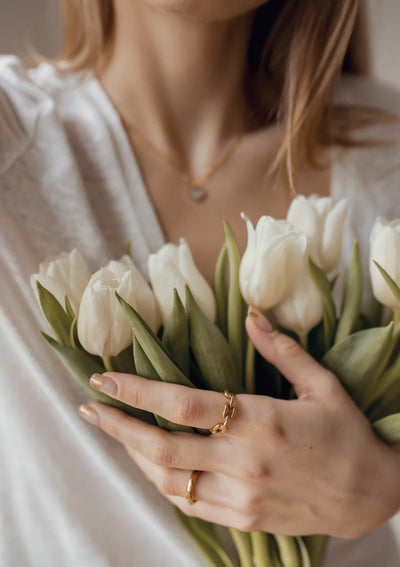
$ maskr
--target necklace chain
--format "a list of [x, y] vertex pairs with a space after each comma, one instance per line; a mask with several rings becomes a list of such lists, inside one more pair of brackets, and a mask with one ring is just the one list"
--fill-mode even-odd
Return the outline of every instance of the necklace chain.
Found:
[[178, 167], [167, 155], [162, 152], [155, 146], [140, 132], [132, 125], [122, 119], [124, 126], [133, 136], [162, 161], [165, 165], [169, 166], [184, 183], [189, 186], [189, 194], [193, 200], [199, 201], [206, 197], [207, 193], [203, 186], [206, 182], [225, 161], [230, 157], [238, 145], [244, 133], [242, 129], [236, 134], [226, 148], [220, 153], [216, 159], [204, 173], [202, 176], [196, 179]]

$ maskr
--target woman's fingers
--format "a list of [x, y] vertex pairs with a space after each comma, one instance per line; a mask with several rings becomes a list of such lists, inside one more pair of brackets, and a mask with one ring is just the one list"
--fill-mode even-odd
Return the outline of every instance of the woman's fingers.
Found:
[[176, 432], [168, 432], [156, 426], [153, 426], [131, 417], [119, 410], [100, 403], [92, 403], [79, 408], [80, 415], [90, 422], [98, 426], [109, 435], [117, 440], [127, 447], [141, 454], [149, 461], [161, 467], [173, 468], [189, 470], [197, 469], [218, 471], [228, 473], [232, 467], [232, 460], [230, 456], [229, 447], [216, 436], [210, 437], [195, 434]]
[[[227, 398], [219, 392], [200, 390], [179, 385], [150, 380], [129, 374], [108, 372], [101, 375], [94, 375], [90, 380], [90, 385], [94, 388], [103, 392], [110, 396], [136, 408], [151, 412], [177, 424], [203, 429], [210, 429], [217, 423], [223, 422], [223, 413]], [[242, 420], [240, 402], [237, 397], [233, 403], [237, 408], [236, 417], [228, 424], [231, 433], [235, 427], [239, 427]]]
[[332, 373], [323, 367], [313, 358], [293, 339], [273, 329], [266, 317], [254, 308], [250, 308], [246, 323], [246, 329], [251, 340], [261, 355], [278, 369], [294, 386], [299, 398], [314, 396], [320, 393], [326, 393], [327, 389], [331, 392], [333, 387], [337, 392], [341, 391], [340, 383]]

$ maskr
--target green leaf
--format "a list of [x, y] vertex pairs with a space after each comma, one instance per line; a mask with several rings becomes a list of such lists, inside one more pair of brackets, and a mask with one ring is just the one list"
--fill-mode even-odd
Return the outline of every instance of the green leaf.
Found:
[[55, 334], [59, 343], [66, 346], [70, 346], [70, 331], [74, 316], [72, 317], [66, 312], [53, 294], [41, 285], [39, 281], [36, 281], [40, 305], [43, 312], [47, 320]]
[[373, 429], [377, 435], [390, 445], [400, 443], [400, 413], [396, 413], [385, 417], [373, 423], [372, 426]]
[[197, 304], [188, 286], [186, 286], [186, 305], [189, 321], [190, 345], [201, 373], [202, 378], [206, 388], [218, 391], [227, 389], [235, 393], [243, 392], [243, 389], [232, 352], [224, 336], [218, 328], [203, 312]]
[[[135, 337], [133, 339], [133, 346], [134, 358], [137, 374], [150, 380], [161, 381], [160, 377], [151, 363]], [[159, 426], [169, 431], [179, 431], [194, 432], [194, 429], [171, 422], [160, 416], [155, 415], [155, 418]]]
[[399, 304], [399, 308], [400, 306], [400, 288], [387, 272], [374, 260], [373, 261], [374, 263], [378, 269], [385, 280], [388, 286], [392, 292], [396, 300]]
[[320, 293], [324, 307], [324, 348], [325, 352], [329, 349], [332, 344], [336, 325], [336, 308], [332, 297], [331, 286], [324, 272], [309, 258], [309, 266], [311, 275]]
[[225, 551], [219, 539], [214, 525], [201, 519], [187, 516], [178, 509], [176, 509], [178, 516], [185, 527], [195, 540], [196, 543], [200, 550], [206, 558], [211, 566], [216, 567], [234, 567], [229, 557]]
[[281, 535], [273, 534], [278, 547], [280, 559], [283, 567], [302, 567], [302, 560], [299, 548], [297, 544], [296, 537]]
[[340, 318], [338, 322], [335, 338], [335, 344], [355, 331], [360, 315], [362, 302], [364, 274], [358, 241], [356, 240], [346, 279]]
[[362, 408], [369, 405], [372, 401], [366, 399], [366, 390], [376, 371], [390, 346], [393, 325], [392, 323], [385, 327], [373, 328], [357, 332], [344, 339], [332, 347], [324, 356], [322, 360], [322, 364], [329, 369], [340, 379], [355, 402]]
[[41, 332], [43, 337], [58, 355], [64, 365], [83, 388], [90, 397], [96, 401], [115, 407], [134, 417], [150, 423], [154, 424], [154, 419], [150, 413], [135, 409], [130, 406], [112, 398], [90, 387], [89, 382], [90, 377], [94, 374], [102, 374], [105, 368], [93, 360], [89, 354], [82, 350], [60, 344], [51, 337]]
[[239, 280], [240, 256], [235, 238], [231, 229], [228, 223], [224, 220], [223, 224], [229, 261], [229, 287], [228, 298], [227, 325], [228, 341], [233, 353], [239, 373], [242, 373], [245, 344], [245, 332], [244, 328], [245, 310], [245, 304], [241, 295]]
[[131, 240], [128, 240], [126, 244], [124, 254], [128, 256], [131, 256]]
[[228, 256], [227, 243], [225, 242], [221, 249], [216, 265], [214, 275], [214, 293], [216, 298], [217, 308], [217, 325], [225, 336], [227, 336], [227, 306], [228, 302], [227, 295], [227, 289], [226, 272]]
[[65, 311], [66, 313], [70, 318], [72, 320], [76, 319], [76, 316], [74, 312], [71, 304], [69, 299], [67, 295], [65, 295], [65, 300], [64, 298], [65, 304]]
[[171, 356], [174, 361], [186, 376], [189, 374], [189, 336], [188, 321], [185, 309], [181, 301], [178, 293], [176, 289], [174, 289], [174, 299], [173, 308], [164, 328], [162, 339], [162, 343]]
[[190, 387], [194, 387], [190, 381], [175, 364], [167, 353], [160, 340], [156, 337], [147, 324], [133, 308], [116, 293], [116, 297], [126, 313], [134, 335], [146, 355], [155, 369], [162, 381], [179, 384]]

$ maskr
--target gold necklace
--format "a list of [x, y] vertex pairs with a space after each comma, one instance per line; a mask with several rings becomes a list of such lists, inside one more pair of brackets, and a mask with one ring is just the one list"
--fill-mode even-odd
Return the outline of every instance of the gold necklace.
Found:
[[148, 149], [154, 153], [161, 161], [177, 174], [180, 179], [188, 186], [188, 195], [195, 201], [200, 202], [207, 196], [207, 192], [204, 186], [205, 183], [225, 161], [229, 158], [236, 148], [244, 134], [243, 129], [238, 132], [231, 141], [226, 149], [221, 152], [217, 158], [203, 174], [200, 178], [196, 179], [180, 169], [171, 159], [156, 147], [140, 132], [133, 126], [121, 118], [125, 128], [140, 142]]

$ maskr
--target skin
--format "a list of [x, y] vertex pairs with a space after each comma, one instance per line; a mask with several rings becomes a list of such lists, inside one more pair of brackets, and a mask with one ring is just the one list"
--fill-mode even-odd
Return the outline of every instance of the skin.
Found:
[[[295, 388], [299, 399], [287, 402], [262, 396], [237, 395], [237, 413], [225, 434], [206, 438], [186, 433], [170, 433], [138, 421], [114, 409], [95, 402], [79, 409], [82, 416], [122, 443], [143, 472], [169, 500], [187, 514], [244, 530], [260, 530], [291, 535], [320, 533], [347, 538], [358, 537], [391, 517], [400, 507], [399, 489], [400, 459], [398, 451], [383, 444], [374, 436], [368, 423], [331, 373], [317, 364], [296, 342], [270, 328], [265, 318], [253, 311], [246, 323], [248, 334], [262, 356], [279, 368]], [[167, 240], [174, 241], [185, 235], [202, 272], [211, 280], [215, 257], [222, 239], [221, 218], [229, 219], [243, 250], [245, 239], [244, 223], [238, 217], [242, 209], [255, 221], [262, 214], [284, 217], [290, 200], [283, 180], [266, 174], [282, 138], [278, 126], [249, 125], [250, 110], [244, 94], [247, 48], [254, 10], [261, 2], [242, 0], [199, 1], [189, 0], [116, 0], [116, 40], [111, 59], [99, 78], [120, 113], [178, 165], [196, 177], [206, 170], [242, 123], [246, 125], [245, 134], [234, 155], [207, 181], [208, 198], [199, 205], [184, 197], [185, 187], [171, 170], [131, 136], [131, 142]], [[151, 411], [179, 424], [208, 429], [221, 420], [225, 400], [220, 394], [150, 381], [133, 375], [108, 373], [91, 381], [91, 385], [134, 407]], [[299, 192], [329, 194], [330, 164], [318, 171], [305, 164], [300, 172]], [[190, 506], [184, 497], [191, 470], [202, 470], [196, 485], [197, 504]]]

